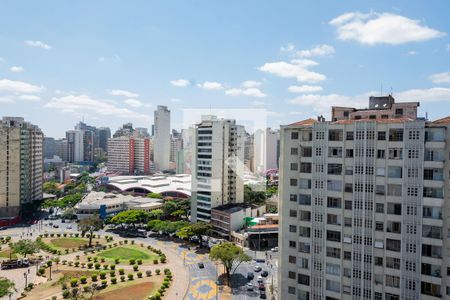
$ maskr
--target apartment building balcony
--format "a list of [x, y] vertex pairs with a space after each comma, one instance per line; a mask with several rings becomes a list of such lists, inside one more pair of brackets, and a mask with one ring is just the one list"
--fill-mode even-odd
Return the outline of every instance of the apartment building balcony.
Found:
[[444, 160], [437, 160], [429, 161], [425, 160], [424, 163], [424, 168], [431, 168], [440, 169], [444, 168]]
[[431, 141], [426, 141], [425, 144], [425, 148], [442, 149], [444, 149], [446, 144], [445, 141], [439, 141], [433, 140]]

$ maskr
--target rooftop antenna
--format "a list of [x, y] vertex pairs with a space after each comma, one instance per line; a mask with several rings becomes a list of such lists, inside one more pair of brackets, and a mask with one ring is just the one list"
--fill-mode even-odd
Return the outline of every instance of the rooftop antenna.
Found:
[[392, 97], [393, 93], [393, 88], [391, 86], [390, 90], [390, 94]]

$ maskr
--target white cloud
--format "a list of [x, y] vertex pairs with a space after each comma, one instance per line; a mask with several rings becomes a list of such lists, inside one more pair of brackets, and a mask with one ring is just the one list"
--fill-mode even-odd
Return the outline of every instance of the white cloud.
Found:
[[10, 69], [11, 72], [23, 72], [25, 69], [23, 67], [19, 66], [12, 66]]
[[440, 83], [450, 83], [450, 70], [449, 72], [437, 73], [430, 75], [429, 78], [432, 82], [437, 84]]
[[54, 108], [59, 109], [64, 112], [67, 112], [79, 114], [91, 113], [96, 115], [120, 117], [126, 119], [138, 119], [142, 120], [149, 121], [149, 116], [131, 110], [126, 108], [121, 108], [116, 106], [111, 103], [106, 102], [98, 99], [91, 98], [90, 96], [81, 94], [83, 95], [69, 95], [61, 97], [55, 97], [50, 100], [44, 107], [50, 108]]
[[132, 98], [139, 97], [139, 94], [125, 90], [124, 90], [116, 89], [118, 90], [113, 90], [109, 91], [109, 94], [115, 96], [124, 96], [122, 97]]
[[[324, 115], [329, 118], [332, 105], [333, 106], [338, 106], [362, 108], [367, 107], [369, 97], [378, 93], [375, 91], [371, 91], [363, 94], [352, 96], [336, 94], [321, 95], [313, 94], [301, 95], [289, 100], [288, 103], [295, 105], [299, 105], [307, 109], [312, 109], [315, 113]], [[437, 102], [441, 101], [450, 102], [450, 88], [446, 88], [436, 87], [437, 88], [421, 89], [411, 89], [400, 92], [393, 95], [397, 102], [413, 102], [417, 101], [422, 102]]]
[[288, 87], [288, 91], [294, 93], [309, 93], [322, 91], [324, 89], [320, 86], [306, 85], [303, 85], [299, 86], [290, 86]]
[[266, 97], [267, 95], [257, 88], [233, 88], [225, 91], [226, 96], [227, 95], [234, 96], [246, 96], [260, 98]]
[[27, 83], [20, 81], [15, 81], [7, 79], [0, 79], [0, 91], [5, 91], [19, 93], [32, 93], [41, 92], [45, 89], [41, 86], [41, 87]]
[[52, 48], [51, 46], [43, 42], [38, 40], [34, 41], [32, 40], [26, 40], [25, 43], [28, 46], [33, 47], [40, 48], [48, 50]]
[[102, 63], [106, 61], [106, 58], [104, 57], [99, 57], [98, 60], [101, 64]]
[[444, 36], [446, 33], [436, 30], [421, 24], [421, 21], [408, 18], [400, 15], [389, 13], [378, 13], [372, 12], [365, 14], [358, 12], [351, 12], [340, 15], [329, 22], [329, 24], [337, 28], [337, 35], [340, 40], [354, 40], [362, 44], [370, 45], [381, 44], [387, 44], [396, 45], [411, 42], [418, 42], [440, 37]]
[[301, 50], [296, 52], [296, 55], [300, 57], [306, 57], [321, 56], [330, 55], [335, 53], [335, 48], [329, 45], [324, 44], [322, 45], [318, 45], [311, 49], [307, 50]]
[[280, 47], [280, 51], [285, 52], [290, 52], [294, 51], [295, 47], [292, 43], [288, 43], [286, 46], [282, 46]]
[[178, 103], [181, 102], [181, 99], [175, 98], [171, 98], [170, 101], [174, 103]]
[[281, 77], [288, 78], [296, 78], [298, 82], [303, 82], [314, 83], [322, 81], [326, 79], [325, 75], [307, 70], [311, 66], [317, 65], [317, 62], [310, 60], [302, 59], [304, 60], [292, 60], [290, 63], [282, 61], [269, 63], [266, 63], [258, 69], [261, 71], [273, 74]]
[[197, 84], [198, 87], [207, 90], [220, 90], [224, 89], [223, 85], [221, 83], [217, 82], [205, 81], [205, 82], [201, 84]]
[[124, 102], [125, 103], [130, 106], [133, 107], [142, 107], [144, 104], [140, 101], [136, 99], [128, 99], [124, 100]]
[[408, 55], [412, 55], [412, 56], [417, 54], [417, 52], [412, 50], [407, 52]]
[[13, 103], [15, 102], [14, 99], [10, 98], [12, 97], [6, 96], [0, 96], [0, 103]]
[[32, 102], [39, 101], [42, 99], [38, 96], [34, 95], [21, 95], [19, 98], [23, 100]]
[[0, 63], [5, 61], [5, 59], [1, 57], [0, 58]]
[[262, 83], [257, 81], [249, 80], [242, 82], [242, 87], [247, 88], [251, 88], [260, 86]]
[[254, 106], [263, 106], [267, 104], [263, 101], [255, 100], [250, 103]]
[[170, 82], [173, 86], [180, 87], [186, 87], [190, 85], [190, 81], [185, 79], [178, 79], [176, 80], [171, 80]]

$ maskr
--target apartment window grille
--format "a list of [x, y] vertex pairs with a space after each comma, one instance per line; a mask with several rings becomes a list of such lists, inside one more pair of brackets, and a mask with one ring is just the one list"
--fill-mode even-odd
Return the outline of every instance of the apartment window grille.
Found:
[[288, 271], [288, 275], [289, 279], [296, 279], [296, 273], [291, 271]]
[[388, 286], [398, 288], [400, 287], [400, 277], [391, 275], [386, 275], [385, 280], [386, 278], [385, 282], [386, 286]]
[[401, 242], [400, 240], [390, 239], [386, 239], [386, 249], [391, 251], [400, 252], [401, 250]]
[[296, 242], [294, 241], [289, 241], [289, 247], [292, 248], [296, 248]]
[[388, 257], [386, 257], [386, 266], [387, 268], [396, 269], [400, 269], [400, 258]]
[[291, 139], [294, 140], [298, 140], [299, 136], [299, 132], [291, 132]]
[[354, 150], [352, 149], [346, 149], [346, 156], [347, 158], [351, 158], [354, 157]]
[[290, 261], [288, 262], [292, 264], [296, 264], [296, 257], [294, 256], [289, 256], [288, 261]]
[[352, 201], [350, 200], [345, 200], [344, 205], [345, 203], [345, 209], [348, 210], [352, 210]]
[[384, 159], [385, 157], [385, 150], [381, 149], [378, 149], [377, 152], [377, 158], [380, 159]]
[[290, 201], [293, 202], [297, 202], [297, 195], [295, 194], [290, 194]]
[[329, 141], [342, 141], [342, 130], [329, 130]]
[[291, 148], [291, 152], [290, 150], [291, 155], [298, 155], [298, 148], [294, 147], [296, 148]]
[[300, 284], [308, 286], [310, 285], [310, 277], [307, 275], [302, 274], [298, 274], [298, 284]]
[[305, 157], [312, 157], [312, 147], [304, 147], [300, 148], [302, 149], [302, 156]]
[[389, 141], [403, 141], [403, 129], [390, 129], [389, 134]]
[[350, 131], [346, 132], [346, 140], [354, 140], [354, 133], [353, 131]]
[[298, 180], [294, 178], [291, 178], [290, 181], [290, 186], [296, 187], [298, 182]]
[[378, 131], [380, 132], [377, 132], [377, 139], [380, 140], [386, 140], [386, 132], [382, 131]]
[[299, 197], [299, 204], [302, 205], [311, 205], [311, 195], [307, 194], [300, 194]]
[[291, 163], [290, 166], [290, 170], [293, 171], [297, 171], [298, 169], [298, 163]]
[[297, 210], [290, 210], [289, 213], [290, 217], [296, 218], [297, 216]]

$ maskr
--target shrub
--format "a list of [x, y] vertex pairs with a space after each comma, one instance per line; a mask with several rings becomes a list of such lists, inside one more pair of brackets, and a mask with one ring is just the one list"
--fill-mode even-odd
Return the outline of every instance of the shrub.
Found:
[[67, 282], [66, 284], [65, 282], [61, 284], [61, 288], [64, 290], [68, 289], [67, 288]]
[[124, 269], [122, 268], [118, 270], [120, 275], [124, 275]]
[[76, 278], [72, 278], [70, 282], [71, 287], [76, 287], [78, 284], [78, 279]]
[[97, 274], [93, 274], [92, 276], [91, 274], [91, 278], [93, 282], [95, 282], [99, 279], [98, 278]]
[[79, 233], [75, 233], [75, 237], [79, 237]]
[[102, 280], [101, 282], [102, 288], [105, 288], [107, 285], [107, 281], [106, 280]]
[[166, 263], [166, 257], [164, 256], [160, 258], [160, 262], [162, 263]]
[[163, 282], [162, 286], [166, 289], [169, 287], [169, 283], [167, 282]]
[[110, 265], [110, 270], [115, 270], [115, 265], [113, 264]]
[[153, 295], [155, 296], [155, 300], [160, 300], [161, 298], [161, 294], [158, 292], [157, 292]]
[[68, 263], [69, 266], [72, 266], [73, 264], [72, 260], [71, 262], [70, 260]]
[[94, 263], [91, 262], [87, 263], [87, 265], [88, 269], [92, 269], [93, 265], [93, 264]]
[[99, 274], [100, 278], [101, 279], [106, 279], [106, 273], [104, 272], [102, 272]]
[[80, 255], [76, 255], [76, 260], [79, 260], [80, 259]]
[[138, 273], [137, 271], [137, 276], [138, 278], [142, 278], [143, 273], [140, 271]]
[[69, 249], [65, 249], [65, 253], [68, 254], [69, 253]]
[[65, 299], [69, 298], [70, 294], [70, 293], [68, 290], [64, 290], [62, 294], [63, 298]]
[[80, 282], [81, 284], [85, 284], [87, 281], [87, 277], [85, 276], [81, 276], [80, 278]]
[[89, 257], [88, 255], [87, 260], [89, 263], [92, 259], [92, 257], [90, 256]]
[[133, 265], [133, 269], [134, 271], [138, 271], [138, 265]]
[[89, 292], [91, 289], [92, 288], [88, 285], [84, 285], [83, 287], [83, 291], [85, 292]]
[[119, 241], [119, 244], [122, 245], [123, 245], [123, 241]]
[[115, 275], [116, 275], [114, 270], [112, 270], [109, 272], [110, 276], [111, 277], [115, 277]]
[[155, 272], [157, 275], [160, 275], [161, 272], [160, 269], [156, 269]]
[[59, 233], [58, 232], [57, 237], [61, 237], [61, 234]]
[[51, 300], [57, 300], [57, 296], [52, 296]]
[[68, 260], [62, 260], [62, 264], [65, 265], [66, 265], [67, 261]]
[[152, 274], [151, 270], [147, 270], [146, 273], [147, 277], [150, 277]]
[[130, 265], [134, 265], [136, 262], [136, 260], [134, 259], [129, 259], [129, 261]]
[[96, 263], [95, 265], [95, 269], [98, 269], [96, 270], [100, 269], [101, 266], [100, 263]]
[[105, 262], [105, 258], [101, 258], [101, 261], [102, 263]]
[[103, 267], [104, 270], [106, 270], [110, 267], [109, 266], [108, 264], [104, 264]]
[[82, 262], [81, 265], [82, 268], [85, 268], [86, 263]]
[[125, 276], [121, 275], [123, 276], [120, 276], [121, 281], [124, 282], [125, 280]]
[[134, 275], [132, 274], [128, 274], [128, 280], [133, 280], [134, 279]]
[[120, 263], [120, 259], [118, 258], [115, 259], [115, 264], [119, 264]]
[[138, 265], [142, 265], [142, 259], [138, 259], [137, 262]]
[[154, 259], [153, 262], [154, 264], [158, 264], [158, 260], [156, 259]]
[[98, 262], [98, 258], [96, 257], [93, 258], [94, 262]]
[[38, 274], [42, 276], [42, 274], [43, 276], [45, 272], [45, 268], [44, 267], [40, 267], [38, 271]]
[[64, 232], [63, 237], [67, 237], [67, 233], [65, 233]]
[[134, 245], [135, 243], [134, 239], [133, 241], [132, 239], [131, 244]]
[[112, 279], [111, 277], [111, 282], [112, 284], [116, 284], [117, 282], [117, 280], [114, 276]]
[[128, 240], [124, 240], [124, 243], [127, 244], [128, 244]]
[[79, 267], [80, 263], [81, 262], [77, 261], [74, 263], [75, 267]]
[[164, 274], [166, 275], [170, 273], [171, 273], [170, 269], [166, 268], [164, 270]]

